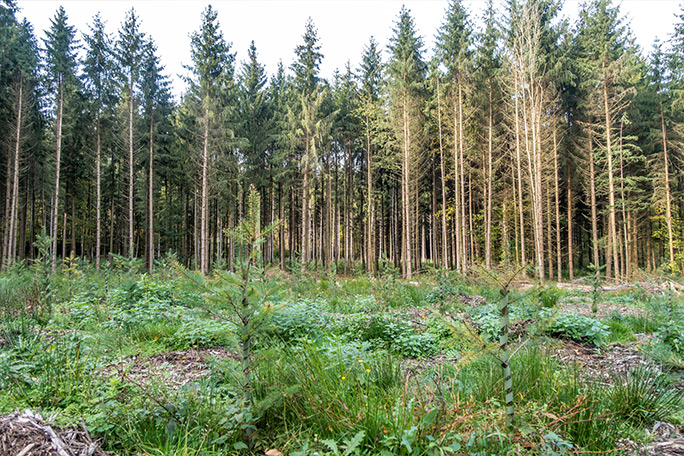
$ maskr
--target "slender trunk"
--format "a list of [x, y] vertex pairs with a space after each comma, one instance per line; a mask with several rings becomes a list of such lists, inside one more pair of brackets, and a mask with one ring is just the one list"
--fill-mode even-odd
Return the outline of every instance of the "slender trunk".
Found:
[[302, 195], [301, 208], [302, 218], [301, 223], [302, 237], [301, 241], [302, 253], [301, 264], [304, 271], [309, 260], [310, 247], [309, 232], [310, 234], [309, 225], [310, 221], [309, 220], [309, 167], [310, 139], [307, 135], [305, 154], [303, 161], [303, 174]]
[[130, 88], [131, 92], [129, 96], [129, 121], [128, 130], [129, 175], [128, 201], [129, 231], [129, 236], [128, 255], [133, 257], [134, 253], [134, 201], [133, 197], [134, 183], [134, 161], [133, 138], [133, 87], [132, 74], [131, 76]]
[[410, 158], [409, 129], [410, 125], [409, 120], [407, 93], [404, 89], [403, 98], [403, 133], [404, 139], [403, 143], [402, 180], [402, 228], [402, 242], [403, 246], [402, 251], [404, 275], [408, 280], [412, 278], [411, 238], [410, 182], [409, 177]]
[[70, 248], [69, 253], [70, 251], [70, 256], [75, 256], [76, 250], [76, 217], [75, 202], [75, 198], [72, 194], [71, 201], [71, 239]]
[[619, 144], [620, 156], [620, 185], [621, 197], [622, 235], [622, 245], [620, 249], [622, 259], [621, 264], [622, 264], [621, 271], [622, 277], [628, 277], [631, 275], [630, 266], [630, 256], [628, 250], [628, 220], [626, 208], [626, 200], [624, 184], [624, 161], [623, 144], [624, 122], [621, 121], [620, 140]]
[[516, 75], [515, 80], [515, 130], [516, 152], [517, 178], [518, 205], [519, 211], [520, 248], [521, 252], [521, 264], [525, 265], [527, 261], [526, 257], [525, 242], [524, 215], [522, 193], [522, 183], [523, 179], [522, 175], [521, 158], [520, 132], [519, 117], [519, 104], [518, 79]]
[[461, 212], [460, 216], [461, 224], [461, 262], [462, 270], [466, 270], [468, 263], [468, 256], [466, 248], [467, 244], [467, 232], [465, 212], [465, 178], [464, 155], [464, 148], [465, 142], [463, 124], [464, 120], [463, 107], [463, 90], [461, 82], [459, 80], [458, 89], [458, 95], [459, 113], [458, 117], [459, 129], [459, 156], [460, 168]]
[[[608, 98], [608, 84], [606, 76], [605, 63], [603, 63], [604, 75], [603, 86], [605, 122], [606, 136], [608, 184], [609, 210], [609, 234], [607, 255], [612, 255], [613, 263], [617, 269], [618, 262], [617, 253], [617, 238], [616, 223], [615, 200], [614, 179], [611, 134], [612, 124]], [[611, 275], [610, 262], [606, 274], [609, 278]]]
[[568, 276], [570, 281], [574, 280], [574, 269], [573, 240], [573, 228], [574, 224], [573, 217], [573, 207], [572, 184], [572, 172], [569, 158], [568, 157], [567, 167], [567, 220], [568, 266]]
[[555, 229], [557, 274], [557, 280], [559, 283], [562, 279], [561, 272], [562, 255], [561, 248], [560, 213], [560, 197], [558, 169], [558, 153], [557, 132], [555, 127], [553, 131], [554, 165], [555, 191], [555, 219], [556, 225]]
[[58, 100], [56, 124], [56, 152], [55, 185], [53, 208], [52, 233], [53, 231], [52, 260], [52, 273], [56, 272], [57, 262], [57, 231], [59, 208], [60, 169], [61, 157], [62, 124], [63, 110], [63, 86], [60, 81], [58, 92]]
[[[67, 224], [67, 215], [66, 210], [63, 214], [62, 236], [62, 262], [63, 262], [67, 259], [66, 252], [67, 252], [66, 247]], [[65, 202], [65, 207], [66, 205], [66, 200]]]
[[96, 237], [95, 256], [96, 270], [100, 270], [101, 239], [101, 132], [100, 115], [98, 111], [96, 125]]
[[493, 104], [492, 95], [493, 90], [490, 80], [489, 87], [489, 115], [488, 138], [487, 171], [488, 180], [486, 178], [487, 186], [487, 204], [485, 228], [485, 260], [486, 268], [491, 270], [491, 247], [492, 215], [492, 192], [493, 170], [492, 155], [493, 157]]
[[589, 179], [590, 185], [591, 211], [592, 235], [593, 264], [597, 269], [599, 266], [599, 256], [598, 233], [598, 219], [596, 198], [595, 177], [596, 177], [594, 160], [592, 132], [590, 130], [588, 143], [589, 149], [589, 155], [590, 175]]
[[437, 97], [438, 119], [439, 144], [440, 156], [441, 198], [442, 196], [441, 225], [441, 231], [442, 247], [441, 251], [442, 267], [446, 269], [449, 267], [447, 244], [447, 228], [446, 213], [447, 209], [446, 188], [445, 164], [443, 149], [442, 121], [441, 116], [441, 98], [440, 93], [439, 78], [437, 78]]
[[205, 101], [203, 144], [202, 161], [202, 178], [201, 201], [201, 220], [200, 235], [201, 239], [200, 254], [201, 273], [205, 275], [209, 273], [208, 222], [208, 170], [209, 162], [208, 158], [209, 146], [209, 109], [208, 100]]
[[367, 185], [366, 206], [367, 216], [366, 238], [367, 270], [370, 275], [375, 274], [375, 260], [376, 256], [374, 250], [374, 245], [373, 241], [374, 229], [373, 190], [372, 159], [373, 157], [371, 147], [370, 122], [367, 115], [366, 120], [366, 149]]
[[666, 205], [666, 219], [668, 234], [668, 242], [669, 258], [671, 263], [674, 262], [674, 244], [672, 220], [671, 197], [669, 169], [669, 163], [668, 146], [667, 133], [662, 104], [662, 100], [660, 100], [660, 106], [661, 126], [663, 146], [664, 172], [664, 181]]
[[6, 260], [8, 256], [10, 240], [10, 224], [11, 204], [12, 184], [11, 179], [12, 159], [14, 155], [12, 152], [10, 144], [10, 149], [7, 154], [6, 175], [5, 203], [5, 207], [3, 225], [3, 240], [2, 255], [0, 258], [3, 268], [6, 266]]
[[[19, 195], [19, 168], [21, 144], [22, 105], [23, 93], [23, 74], [19, 82], [19, 95], [17, 117], [14, 155], [13, 180], [10, 217], [10, 225], [9, 234], [10, 238], [7, 264], [11, 264], [14, 262], [16, 250], [17, 218]], [[9, 169], [6, 171], [9, 173]]]
[[149, 218], [148, 237], [149, 273], [152, 274], [154, 265], [154, 201], [153, 197], [154, 165], [154, 122], [153, 113], [150, 113], [150, 124], [149, 157], [149, 186], [148, 190]]

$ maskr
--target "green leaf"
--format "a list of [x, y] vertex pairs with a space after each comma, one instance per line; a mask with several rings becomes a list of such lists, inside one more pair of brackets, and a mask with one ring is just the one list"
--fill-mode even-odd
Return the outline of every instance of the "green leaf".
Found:
[[243, 442], [239, 441], [239, 442], [234, 443], [233, 448], [236, 450], [246, 450], [249, 448], [248, 445]]

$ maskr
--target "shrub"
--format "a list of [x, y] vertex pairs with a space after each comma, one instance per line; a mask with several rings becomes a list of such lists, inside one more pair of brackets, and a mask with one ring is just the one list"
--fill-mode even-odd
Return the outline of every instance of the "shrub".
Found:
[[325, 323], [321, 316], [322, 306], [319, 301], [303, 300], [293, 303], [285, 303], [280, 305], [275, 308], [268, 326], [266, 329], [266, 334], [284, 342], [292, 342], [300, 338], [318, 339], [322, 334], [322, 329]]
[[540, 316], [546, 320], [543, 326], [545, 331], [549, 334], [558, 337], [564, 337], [596, 345], [600, 345], [609, 336], [608, 327], [596, 319], [573, 313], [557, 313], [546, 311], [541, 311]]
[[417, 334], [411, 324], [396, 314], [374, 314], [370, 316], [363, 315], [354, 317], [349, 328], [353, 338], [385, 347], [397, 354], [407, 357], [416, 358], [429, 356], [437, 352], [437, 346], [434, 336], [428, 332]]
[[667, 323], [659, 327], [656, 333], [656, 336], [660, 342], [664, 344], [675, 353], [679, 355], [684, 355], [684, 325], [672, 322], [667, 322]]

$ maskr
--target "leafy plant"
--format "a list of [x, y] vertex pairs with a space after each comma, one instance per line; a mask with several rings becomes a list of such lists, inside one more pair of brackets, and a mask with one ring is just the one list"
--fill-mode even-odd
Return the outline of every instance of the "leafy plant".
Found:
[[363, 314], [353, 318], [349, 329], [355, 338], [362, 341], [367, 341], [385, 347], [394, 352], [403, 356], [414, 358], [429, 356], [437, 352], [437, 346], [433, 335], [428, 332], [416, 333], [413, 327], [406, 320], [395, 314], [376, 314], [368, 316]]
[[565, 337], [576, 340], [590, 343], [596, 345], [600, 345], [609, 335], [608, 326], [593, 318], [573, 313], [555, 313], [544, 309], [539, 315], [545, 320], [543, 327], [546, 332], [554, 336]]
[[684, 355], [684, 326], [683, 324], [670, 321], [659, 327], [656, 333], [656, 337], [671, 350], [679, 355]]
[[265, 329], [265, 333], [275, 338], [284, 342], [291, 342], [301, 338], [305, 338], [316, 339], [322, 336], [322, 328], [324, 323], [321, 316], [322, 308], [321, 304], [317, 301], [305, 299], [294, 303], [284, 303], [274, 307], [268, 326]]

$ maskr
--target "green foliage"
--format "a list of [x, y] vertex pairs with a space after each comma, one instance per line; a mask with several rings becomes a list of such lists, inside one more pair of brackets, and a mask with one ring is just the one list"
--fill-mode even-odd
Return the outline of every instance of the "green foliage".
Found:
[[434, 337], [428, 332], [416, 333], [415, 329], [402, 314], [383, 313], [385, 314], [361, 315], [355, 316], [349, 324], [349, 329], [353, 338], [360, 341], [369, 342], [375, 345], [384, 347], [402, 356], [413, 358], [427, 357], [436, 353], [437, 347]]
[[625, 322], [624, 318], [618, 318], [617, 316], [613, 316], [610, 320], [607, 321], [607, 325], [610, 333], [609, 338], [609, 342], [626, 343], [635, 340], [634, 335], [629, 325]]
[[558, 288], [554, 287], [545, 287], [540, 289], [539, 294], [539, 299], [541, 307], [546, 308], [555, 308], [561, 296], [561, 292]]
[[305, 427], [311, 432], [323, 436], [337, 435], [358, 424], [368, 431], [368, 435], [380, 435], [383, 425], [389, 429], [388, 421], [391, 417], [388, 412], [401, 385], [400, 365], [394, 358], [386, 353], [369, 351], [369, 346], [357, 343], [347, 344], [332, 340], [330, 344], [305, 344], [269, 354], [266, 362], [259, 363], [254, 395], [259, 398], [256, 407], [263, 423], [289, 427]]
[[675, 353], [681, 356], [684, 356], [684, 325], [678, 322], [674, 322], [670, 321], [660, 326], [655, 334], [659, 341], [664, 344]]
[[127, 332], [148, 324], [168, 322], [179, 323], [183, 315], [182, 308], [174, 303], [173, 286], [171, 282], [163, 283], [152, 280], [147, 276], [143, 276], [140, 281], [126, 282], [121, 287], [114, 289], [109, 297], [111, 307], [108, 313], [108, 319], [102, 322], [103, 327], [111, 329], [120, 328]]
[[425, 298], [426, 303], [432, 305], [436, 305], [442, 314], [452, 309], [452, 307], [456, 304], [458, 297], [462, 292], [461, 287], [454, 285], [450, 279], [448, 273], [440, 269], [436, 270], [437, 278], [437, 286], [426, 295]]
[[94, 358], [93, 338], [74, 335], [62, 336], [59, 341], [47, 339], [34, 333], [20, 334], [8, 341], [0, 355], [0, 388], [4, 389], [28, 406], [50, 409], [72, 406], [81, 406], [88, 403], [94, 390], [98, 385], [101, 379], [90, 374], [99, 364]]
[[572, 313], [558, 313], [546, 310], [542, 310], [539, 315], [543, 320], [543, 328], [545, 332], [554, 336], [561, 337], [565, 337], [579, 341], [590, 343], [594, 345], [601, 345], [609, 335], [608, 326], [595, 319], [581, 315]]
[[627, 379], [615, 379], [617, 384], [611, 391], [609, 395], [611, 411], [618, 417], [640, 426], [647, 427], [658, 421], [666, 421], [675, 411], [680, 411], [684, 404], [684, 390], [672, 388], [666, 375], [661, 372], [651, 370], [642, 366], [629, 372]]
[[284, 342], [293, 342], [299, 339], [304, 339], [315, 340], [323, 336], [324, 321], [321, 315], [322, 311], [322, 305], [317, 301], [303, 300], [295, 303], [284, 303], [275, 307], [272, 314], [267, 327], [265, 329], [265, 334]]

